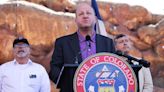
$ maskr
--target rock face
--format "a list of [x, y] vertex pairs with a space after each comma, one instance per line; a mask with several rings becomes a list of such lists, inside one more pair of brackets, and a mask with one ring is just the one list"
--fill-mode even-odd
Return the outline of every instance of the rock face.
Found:
[[31, 57], [34, 61], [39, 63], [43, 63], [44, 60], [49, 61], [51, 56], [52, 52], [51, 52], [53, 48], [53, 44], [56, 38], [74, 32], [76, 27], [74, 22], [73, 17], [69, 16], [53, 14], [39, 10], [39, 9], [21, 4], [18, 6], [15, 5], [17, 4], [5, 4], [0, 6], [1, 13], [0, 14], [0, 20], [1, 18], [0, 25], [0, 39], [1, 43], [0, 48], [0, 58], [1, 64], [7, 61], [12, 59], [13, 57], [11, 53], [12, 53], [12, 43], [15, 38], [20, 35], [26, 37], [29, 41], [31, 45], [32, 50]]
[[[31, 45], [32, 52], [31, 54], [31, 58], [33, 61], [42, 64], [49, 72], [49, 64], [53, 50], [53, 46], [56, 38], [65, 35], [72, 33], [76, 31], [76, 27], [74, 21], [74, 16], [73, 14], [75, 10], [75, 5], [66, 0], [25, 0], [33, 3], [23, 2], [19, 3], [11, 3], [0, 5], [0, 43], [1, 41], [0, 50], [0, 62], [1, 64], [13, 59], [12, 50], [12, 43], [15, 38], [20, 35], [26, 37], [29, 41]], [[129, 35], [134, 43], [137, 50], [133, 54], [137, 56], [143, 57], [147, 61], [151, 62], [151, 70], [155, 87], [153, 92], [163, 92], [164, 90], [164, 32], [164, 15], [156, 15], [152, 14], [144, 8], [140, 6], [130, 6], [126, 4], [99, 3], [98, 3], [101, 15], [104, 21], [106, 28], [107, 32], [113, 36], [121, 33]], [[46, 6], [38, 9], [38, 5], [33, 5], [34, 3], [42, 5]], [[66, 13], [59, 13], [55, 11], [59, 11], [73, 13], [68, 15]], [[56, 10], [54, 11], [47, 9], [49, 8]], [[58, 92], [54, 90], [51, 92]]]

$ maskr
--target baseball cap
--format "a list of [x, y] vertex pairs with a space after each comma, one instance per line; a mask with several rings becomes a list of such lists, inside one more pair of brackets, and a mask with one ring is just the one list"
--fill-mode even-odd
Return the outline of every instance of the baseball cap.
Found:
[[26, 38], [22, 37], [19, 37], [15, 39], [13, 43], [13, 47], [17, 44], [21, 42], [26, 44], [29, 45], [29, 43]]

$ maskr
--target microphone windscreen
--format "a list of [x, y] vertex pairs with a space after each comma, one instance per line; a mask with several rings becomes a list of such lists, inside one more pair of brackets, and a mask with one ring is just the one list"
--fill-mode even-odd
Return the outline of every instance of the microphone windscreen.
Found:
[[86, 41], [90, 41], [91, 39], [91, 38], [88, 34], [86, 37]]
[[114, 53], [120, 56], [123, 56], [124, 54], [122, 51], [118, 50]]

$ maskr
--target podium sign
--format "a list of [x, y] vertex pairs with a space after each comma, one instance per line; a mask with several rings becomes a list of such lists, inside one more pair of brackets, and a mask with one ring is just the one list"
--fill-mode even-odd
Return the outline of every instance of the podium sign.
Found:
[[137, 82], [136, 77], [133, 70], [127, 62], [123, 60], [118, 56], [110, 53], [99, 53], [89, 57], [82, 62], [76, 71], [74, 78], [74, 92], [137, 92]]

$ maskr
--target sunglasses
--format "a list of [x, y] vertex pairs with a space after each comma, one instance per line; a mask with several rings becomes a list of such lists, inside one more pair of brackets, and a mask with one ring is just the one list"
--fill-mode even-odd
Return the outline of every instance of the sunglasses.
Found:
[[30, 45], [26, 44], [16, 44], [15, 43], [14, 48], [23, 47], [28, 47]]

